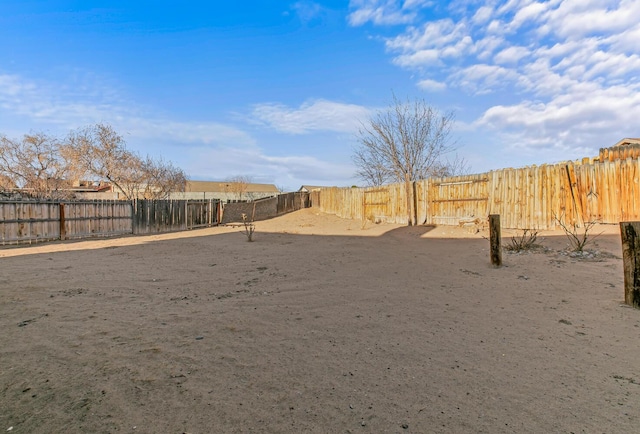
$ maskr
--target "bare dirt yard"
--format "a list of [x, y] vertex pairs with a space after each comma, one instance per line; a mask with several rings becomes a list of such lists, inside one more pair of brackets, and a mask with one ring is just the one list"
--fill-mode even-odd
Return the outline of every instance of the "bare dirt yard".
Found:
[[640, 311], [624, 306], [620, 231], [616, 225], [595, 227], [594, 254], [576, 258], [563, 252], [567, 242], [562, 232], [541, 232], [541, 250], [505, 255], [502, 269], [490, 266], [488, 233], [449, 227], [407, 227], [366, 224], [305, 210], [258, 224], [252, 244], [237, 228], [221, 227], [166, 235], [59, 243], [0, 249], [0, 432], [31, 433], [631, 433], [640, 430]]

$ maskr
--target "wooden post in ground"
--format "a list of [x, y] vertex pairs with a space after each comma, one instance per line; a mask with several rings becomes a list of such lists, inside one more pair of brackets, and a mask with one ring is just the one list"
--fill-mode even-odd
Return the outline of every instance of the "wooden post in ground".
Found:
[[66, 236], [65, 214], [65, 204], [60, 202], [59, 207], [59, 226], [60, 240], [65, 240]]
[[640, 222], [620, 222], [622, 242], [624, 278], [625, 304], [640, 309]]
[[418, 205], [417, 190], [416, 181], [412, 181], [412, 194], [413, 202], [412, 200], [413, 212], [413, 217], [414, 225], [418, 225]]
[[500, 215], [493, 214], [489, 216], [490, 242], [490, 250], [491, 262], [494, 266], [499, 267], [502, 265], [501, 237]]

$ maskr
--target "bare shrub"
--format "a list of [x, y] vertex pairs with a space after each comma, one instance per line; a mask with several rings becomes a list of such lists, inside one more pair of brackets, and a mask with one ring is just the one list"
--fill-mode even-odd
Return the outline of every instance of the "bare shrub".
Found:
[[570, 224], [566, 223], [564, 220], [564, 214], [558, 216], [554, 214], [554, 218], [563, 230], [569, 241], [570, 249], [575, 252], [583, 252], [587, 244], [591, 243], [596, 238], [602, 233], [594, 235], [591, 231], [598, 222], [592, 221], [585, 222], [581, 225], [576, 221]]
[[518, 252], [526, 250], [530, 250], [535, 248], [538, 246], [536, 243], [538, 232], [530, 229], [524, 229], [521, 233], [514, 235], [511, 239], [510, 243], [505, 246], [506, 250], [514, 252]]
[[244, 228], [244, 232], [246, 236], [248, 241], [251, 242], [253, 241], [253, 236], [255, 229], [255, 225], [252, 220], [251, 222], [245, 213], [242, 214], [242, 219]]

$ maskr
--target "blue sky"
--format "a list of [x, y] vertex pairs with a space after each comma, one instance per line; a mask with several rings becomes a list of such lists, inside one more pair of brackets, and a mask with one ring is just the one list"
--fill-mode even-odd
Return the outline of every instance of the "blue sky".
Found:
[[275, 1], [127, 1], [1, 0], [0, 5], [0, 134], [15, 138], [37, 130], [64, 137], [70, 130], [99, 122], [110, 123], [125, 139], [129, 149], [169, 160], [182, 167], [191, 179], [223, 180], [236, 175], [249, 175], [255, 181], [296, 189], [302, 184], [335, 185], [362, 184], [354, 177], [351, 156], [360, 123], [390, 102], [393, 93], [402, 98], [423, 98], [438, 109], [457, 113], [454, 137], [458, 143], [458, 154], [467, 160], [473, 173], [594, 156], [624, 137], [640, 137], [640, 0], [554, 0], [548, 1], [512, 0], [457, 0], [442, 2], [425, 0]]

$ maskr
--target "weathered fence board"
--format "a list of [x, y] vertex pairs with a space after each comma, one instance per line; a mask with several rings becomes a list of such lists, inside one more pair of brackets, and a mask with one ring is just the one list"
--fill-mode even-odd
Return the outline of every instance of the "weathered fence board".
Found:
[[478, 218], [485, 218], [488, 214], [488, 186], [489, 178], [485, 175], [474, 175], [470, 176], [445, 178], [435, 178], [429, 180], [428, 198], [427, 203], [428, 211], [426, 222], [430, 224], [457, 225], [462, 221]]
[[310, 197], [308, 192], [292, 192], [288, 193], [277, 195], [277, 215], [293, 212], [310, 206]]
[[187, 201], [187, 228], [191, 229], [203, 227], [209, 227], [217, 223], [217, 208], [220, 201], [209, 200], [204, 201]]
[[[164, 201], [144, 200], [138, 200], [134, 202], [133, 231], [134, 234], [146, 234], [179, 229], [179, 227], [174, 227], [173, 223], [175, 219], [175, 212], [180, 212], [180, 209], [174, 211], [171, 201], [166, 205]], [[182, 227], [186, 230], [186, 224]], [[184, 213], [184, 206], [182, 210]]]
[[59, 239], [60, 235], [59, 218], [59, 204], [52, 202], [16, 201], [5, 201], [0, 203], [0, 219], [3, 223], [0, 227], [0, 232], [2, 239], [2, 244], [35, 243]]
[[0, 201], [0, 242], [4, 245], [34, 243], [62, 239], [79, 239], [83, 238], [117, 236], [128, 234], [144, 234], [166, 232], [211, 226], [218, 223], [218, 200], [182, 201], [91, 201], [59, 202], [27, 200], [23, 201]]
[[242, 214], [246, 214], [248, 221], [257, 221], [269, 219], [283, 214], [299, 210], [310, 206], [310, 195], [306, 192], [294, 192], [279, 195], [275, 197], [259, 199], [249, 202], [228, 203], [224, 205], [223, 210], [222, 224], [238, 223], [242, 221]]
[[79, 238], [115, 236], [132, 233], [132, 206], [130, 202], [114, 201], [97, 201], [93, 202], [72, 202], [64, 204], [65, 215], [64, 222], [66, 238]]
[[[476, 218], [486, 221], [489, 214], [500, 214], [502, 227], [521, 229], [551, 229], [557, 227], [558, 218], [569, 224], [582, 224], [586, 222], [617, 223], [623, 220], [640, 220], [640, 158], [628, 158], [614, 160], [596, 161], [589, 159], [577, 162], [527, 167], [519, 169], [504, 169], [476, 175], [422, 180], [414, 184], [417, 223], [456, 225], [463, 221]], [[324, 188], [311, 197], [313, 205], [323, 211], [346, 218], [406, 224], [414, 212], [411, 201], [407, 201], [405, 184], [393, 184], [374, 188]]]

